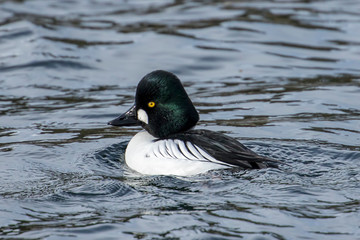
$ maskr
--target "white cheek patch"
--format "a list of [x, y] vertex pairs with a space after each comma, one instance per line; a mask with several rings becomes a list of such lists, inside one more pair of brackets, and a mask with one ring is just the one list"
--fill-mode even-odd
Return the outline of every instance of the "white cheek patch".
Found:
[[138, 120], [139, 120], [145, 123], [146, 124], [148, 124], [148, 117], [147, 113], [142, 109], [139, 109], [137, 112], [137, 116]]

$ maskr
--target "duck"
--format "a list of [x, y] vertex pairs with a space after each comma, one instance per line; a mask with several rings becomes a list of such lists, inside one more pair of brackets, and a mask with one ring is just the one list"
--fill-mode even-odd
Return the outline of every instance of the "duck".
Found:
[[229, 168], [248, 169], [259, 169], [278, 166], [278, 161], [271, 158], [258, 155], [235, 139], [222, 133], [203, 129], [194, 129], [199, 119], [199, 114], [178, 77], [169, 71], [157, 70], [146, 74], [138, 83], [135, 96], [135, 104], [127, 111], [108, 123], [113, 126], [142, 126], [142, 130], [132, 137], [125, 150], [125, 162], [132, 169], [141, 174], [148, 175], [163, 175], [190, 176], [205, 173], [212, 170]]

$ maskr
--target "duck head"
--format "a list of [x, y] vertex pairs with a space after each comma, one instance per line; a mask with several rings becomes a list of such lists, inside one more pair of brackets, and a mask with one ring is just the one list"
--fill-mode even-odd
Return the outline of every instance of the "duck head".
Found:
[[109, 124], [115, 126], [127, 126], [140, 125], [153, 136], [159, 138], [165, 138], [170, 135], [188, 130], [195, 126], [199, 119], [199, 115], [177, 76], [169, 72], [161, 70], [157, 70], [150, 73], [143, 77], [137, 87], [135, 99], [135, 104], [126, 112], [108, 123]]

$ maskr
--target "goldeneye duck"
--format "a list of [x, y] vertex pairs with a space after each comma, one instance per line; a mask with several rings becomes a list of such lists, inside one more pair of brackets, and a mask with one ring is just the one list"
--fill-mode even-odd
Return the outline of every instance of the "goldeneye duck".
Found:
[[153, 175], [174, 175], [183, 176], [199, 174], [210, 170], [237, 167], [243, 169], [258, 169], [268, 167], [275, 167], [278, 161], [259, 155], [247, 148], [235, 139], [218, 132], [206, 130], [193, 130], [199, 119], [199, 115], [177, 76], [167, 71], [157, 70], [146, 75], [138, 84], [135, 97], [135, 104], [126, 112], [107, 124], [115, 126], [129, 126], [140, 125], [145, 129], [135, 135], [130, 141], [125, 152], [125, 160], [128, 166], [139, 173]]

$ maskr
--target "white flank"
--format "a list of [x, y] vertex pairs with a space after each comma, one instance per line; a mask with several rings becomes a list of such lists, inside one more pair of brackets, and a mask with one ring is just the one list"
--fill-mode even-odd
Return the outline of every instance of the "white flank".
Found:
[[148, 117], [147, 113], [142, 109], [139, 109], [137, 112], [137, 116], [138, 120], [139, 120], [145, 123], [146, 124], [148, 124]]
[[[229, 167], [215, 159], [197, 146], [177, 139], [169, 139], [157, 140], [146, 131], [141, 131], [132, 138], [127, 147], [125, 154], [125, 159], [128, 166], [133, 169], [143, 174], [158, 175], [176, 175], [183, 176], [199, 174], [214, 169], [226, 168]], [[140, 121], [139, 116], [147, 116], [144, 110], [140, 115], [138, 110], [138, 117]]]

